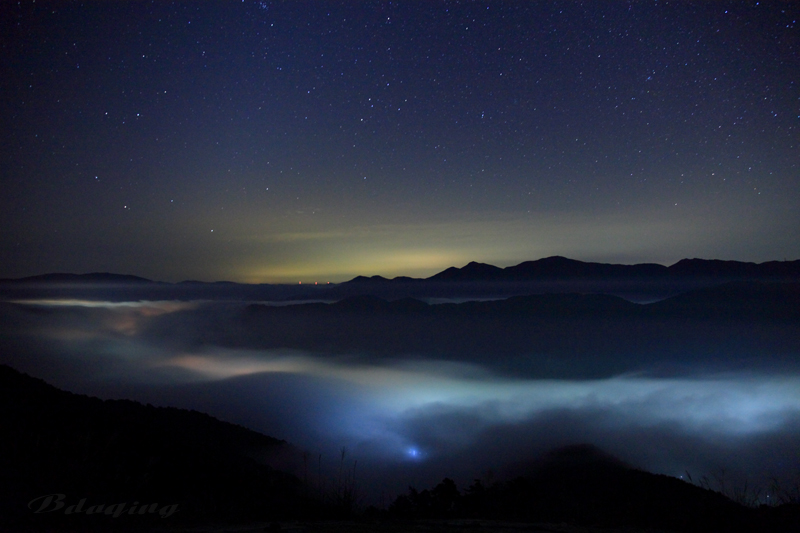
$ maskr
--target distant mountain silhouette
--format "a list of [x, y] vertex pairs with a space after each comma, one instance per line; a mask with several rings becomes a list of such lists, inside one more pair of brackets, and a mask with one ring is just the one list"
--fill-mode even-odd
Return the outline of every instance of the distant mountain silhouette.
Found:
[[359, 276], [349, 281], [327, 289], [324, 294], [333, 300], [361, 294], [368, 294], [388, 299], [408, 297], [425, 298], [496, 298], [539, 293], [593, 292], [619, 295], [637, 301], [653, 301], [701, 287], [708, 287], [732, 281], [789, 281], [800, 282], [800, 261], [773, 261], [759, 264], [742, 262], [695, 259], [684, 259], [669, 267], [657, 264], [643, 264], [627, 265], [584, 262], [558, 256], [554, 256], [503, 268], [483, 263], [471, 262], [462, 268], [450, 267], [430, 277], [417, 279], [405, 277], [387, 279], [380, 276]]
[[[358, 276], [349, 281], [356, 283], [363, 282], [381, 282], [390, 281], [389, 279], [379, 275], [375, 275], [370, 277], [364, 276]], [[412, 279], [411, 277], [407, 279]]]
[[800, 283], [730, 282], [721, 285], [694, 290], [645, 306], [651, 314], [703, 318], [720, 318], [735, 317], [764, 320], [800, 320]]
[[352, 296], [369, 295], [391, 300], [405, 298], [505, 298], [518, 295], [550, 293], [586, 292], [612, 294], [638, 301], [653, 301], [701, 287], [707, 287], [731, 281], [800, 281], [800, 261], [772, 261], [758, 264], [741, 262], [697, 259], [684, 259], [669, 267], [656, 264], [625, 265], [585, 262], [554, 256], [503, 268], [483, 263], [471, 262], [461, 268], [451, 267], [428, 278], [359, 276], [340, 284], [246, 284], [226, 281], [208, 282], [189, 280], [177, 283], [153, 281], [135, 276], [106, 273], [79, 274], [48, 274], [17, 279], [0, 279], [0, 298], [12, 299], [66, 298], [121, 301], [173, 299], [184, 300], [232, 300], [255, 301], [338, 300]]
[[110, 273], [93, 273], [83, 274], [61, 273], [51, 273], [14, 279], [2, 279], [0, 282], [5, 283], [109, 283], [157, 283], [148, 279], [132, 275], [125, 275]]
[[540, 278], [553, 278], [576, 277], [584, 278], [611, 277], [629, 277], [633, 278], [648, 277], [660, 277], [668, 274], [668, 268], [657, 264], [647, 264], [625, 265], [583, 262], [558, 256], [554, 256], [535, 261], [529, 261], [504, 269], [504, 276], [508, 279], [518, 280]]
[[391, 301], [371, 296], [351, 296], [335, 303], [314, 303], [286, 306], [250, 305], [228, 323], [208, 323], [203, 340], [220, 344], [235, 335], [237, 345], [258, 349], [283, 348], [390, 356], [425, 353], [428, 357], [474, 362], [502, 372], [506, 365], [516, 373], [523, 372], [519, 358], [530, 359], [530, 377], [600, 378], [637, 368], [652, 368], [727, 360], [732, 352], [765, 363], [783, 358], [788, 365], [800, 351], [800, 336], [796, 335], [800, 320], [800, 283], [735, 282], [699, 289], [651, 304], [636, 304], [618, 297], [600, 294], [546, 294], [519, 296], [501, 300], [432, 304], [409, 298]]
[[[25, 505], [36, 497], [57, 493], [65, 494], [74, 503], [83, 496], [96, 503], [143, 502], [179, 505], [175, 519], [197, 520], [215, 518], [269, 518], [298, 514], [301, 502], [299, 479], [267, 466], [268, 459], [289, 451], [287, 443], [195, 411], [147, 406], [124, 400], [103, 400], [62, 391], [4, 365], [0, 366], [0, 520], [34, 525], [48, 520], [55, 526], [63, 526], [66, 517], [75, 528], [82, 523], [80, 517], [53, 513], [35, 514]], [[105, 523], [87, 516], [85, 526], [98, 526]]]
[[252, 312], [299, 314], [318, 312], [332, 315], [346, 313], [384, 313], [413, 312], [426, 314], [430, 316], [463, 316], [471, 314], [486, 316], [507, 316], [511, 314], [533, 314], [551, 317], [564, 315], [598, 317], [623, 315], [645, 317], [672, 315], [687, 317], [699, 315], [711, 318], [724, 318], [733, 315], [746, 315], [752, 318], [771, 318], [800, 319], [800, 283], [730, 282], [720, 285], [694, 290], [652, 304], [635, 304], [619, 297], [601, 294], [544, 294], [512, 297], [507, 299], [430, 305], [413, 298], [390, 301], [371, 295], [351, 296], [330, 304], [304, 304], [280, 307], [252, 304], [248, 309]]
[[720, 277], [749, 279], [770, 278], [796, 278], [800, 273], [800, 261], [771, 261], [758, 264], [749, 262], [694, 259], [684, 259], [669, 267], [670, 274], [682, 276], [697, 276]]
[[[683, 259], [670, 266], [648, 263], [629, 265], [585, 262], [555, 255], [538, 260], [528, 261], [504, 268], [473, 261], [461, 268], [450, 267], [428, 278], [415, 278], [400, 276], [391, 279], [378, 275], [359, 275], [345, 283], [364, 283], [463, 282], [536, 281], [558, 279], [668, 278], [693, 277], [716, 278], [720, 280], [800, 279], [800, 260], [790, 261], [772, 261], [761, 263], [698, 259]], [[13, 279], [0, 279], [0, 283], [163, 283], [136, 276], [106, 273], [73, 274], [69, 273], [52, 273]], [[173, 285], [249, 285], [226, 281], [206, 282], [187, 280]]]
[[487, 281], [491, 280], [502, 279], [504, 270], [498, 267], [487, 264], [475, 262], [471, 262], [462, 268], [451, 267], [427, 279], [433, 281]]
[[[694, 277], [717, 278], [721, 281], [736, 279], [770, 279], [781, 278], [800, 279], [800, 261], [772, 261], [759, 264], [746, 262], [694, 259], [684, 259], [669, 267], [651, 263], [628, 265], [584, 262], [559, 256], [554, 256], [537, 260], [524, 262], [517, 265], [503, 268], [484, 263], [472, 262], [461, 268], [451, 267], [423, 280], [433, 282], [453, 281], [464, 282], [536, 281], [558, 279], [598, 279], [621, 278], [636, 279], [647, 278], [662, 279], [667, 278]], [[394, 281], [378, 276], [368, 277], [360, 276], [350, 281], [356, 283]], [[412, 278], [403, 278], [404, 281]]]

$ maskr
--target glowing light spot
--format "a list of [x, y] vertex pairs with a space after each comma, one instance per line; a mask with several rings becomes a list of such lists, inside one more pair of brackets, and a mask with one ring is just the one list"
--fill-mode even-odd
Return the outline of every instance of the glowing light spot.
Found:
[[413, 447], [409, 447], [406, 451], [407, 456], [413, 459], [417, 459], [421, 458], [421, 453], [418, 448]]

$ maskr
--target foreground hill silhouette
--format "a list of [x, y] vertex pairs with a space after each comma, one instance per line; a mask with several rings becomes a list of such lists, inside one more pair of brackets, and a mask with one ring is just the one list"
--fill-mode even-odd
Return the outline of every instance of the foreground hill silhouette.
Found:
[[[134, 503], [167, 505], [178, 504], [171, 520], [193, 522], [212, 519], [278, 518], [301, 513], [300, 481], [293, 476], [270, 467], [268, 463], [289, 451], [287, 443], [211, 417], [195, 411], [155, 407], [124, 400], [103, 400], [62, 391], [4, 365], [0, 365], [0, 503], [0, 522], [32, 527], [48, 524], [55, 527], [107, 527], [112, 517], [75, 513], [71, 517], [59, 512], [35, 513], [26, 506], [35, 498], [56, 493], [65, 494], [67, 504], [76, 504], [80, 498], [87, 498], [86, 509], [92, 504]], [[129, 517], [140, 521], [161, 517], [154, 515]]]
[[508, 481], [486, 486], [478, 479], [461, 494], [452, 480], [447, 479], [432, 489], [420, 491], [410, 487], [408, 494], [398, 497], [389, 508], [388, 515], [405, 518], [445, 518], [498, 519], [524, 522], [565, 523], [599, 527], [634, 528], [638, 530], [754, 532], [759, 531], [796, 531], [800, 523], [800, 514], [796, 505], [776, 507], [747, 508], [716, 492], [701, 488], [672, 477], [653, 474], [632, 468], [593, 446], [584, 444], [569, 446], [554, 450], [536, 461], [519, 467], [523, 474]]
[[[146, 406], [129, 401], [108, 401], [64, 392], [4, 365], [0, 367], [0, 501], [3, 505], [0, 526], [4, 531], [78, 530], [196, 530], [198, 524], [266, 523], [333, 516], [304, 498], [300, 480], [266, 465], [264, 459], [279, 453], [288, 444], [193, 411]], [[633, 469], [594, 447], [579, 445], [558, 449], [541, 458], [512, 466], [510, 480], [485, 486], [478, 480], [462, 493], [448, 478], [432, 489], [399, 496], [387, 510], [368, 509], [362, 516], [349, 513], [350, 522], [326, 522], [308, 526], [308, 531], [456, 531], [447, 520], [483, 520], [483, 531], [504, 530], [508, 522], [520, 523], [513, 529], [528, 528], [521, 523], [561, 523], [619, 528], [625, 531], [796, 531], [800, 523], [797, 504], [751, 510], [721, 495], [673, 478]], [[138, 503], [155, 506], [160, 512], [118, 516], [85, 514], [89, 505], [126, 503], [125, 511]], [[34, 513], [45, 495], [65, 494], [65, 505], [77, 505], [80, 511], [69, 515], [64, 511]], [[169, 522], [158, 516], [166, 509]], [[80, 508], [81, 497], [89, 502]]]

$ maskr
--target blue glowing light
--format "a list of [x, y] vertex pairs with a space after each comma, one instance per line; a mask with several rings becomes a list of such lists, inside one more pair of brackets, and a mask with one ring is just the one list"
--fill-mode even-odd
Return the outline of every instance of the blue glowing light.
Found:
[[415, 447], [411, 447], [406, 450], [406, 454], [409, 458], [416, 459], [420, 459], [422, 455], [419, 449]]

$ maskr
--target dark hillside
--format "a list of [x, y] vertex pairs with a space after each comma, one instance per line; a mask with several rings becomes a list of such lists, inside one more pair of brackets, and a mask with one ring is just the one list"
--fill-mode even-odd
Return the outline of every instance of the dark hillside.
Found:
[[89, 527], [103, 522], [86, 515], [68, 517], [58, 512], [35, 514], [26, 505], [35, 498], [50, 494], [65, 494], [69, 503], [76, 503], [80, 497], [96, 503], [143, 502], [179, 505], [173, 519], [193, 521], [214, 518], [267, 518], [296, 514], [300, 504], [300, 483], [295, 477], [268, 466], [269, 458], [287, 450], [287, 443], [194, 411], [155, 407], [125, 400], [105, 401], [60, 390], [2, 364], [0, 368], [0, 453], [2, 520], [27, 522], [47, 520], [59, 527], [69, 517], [74, 524], [84, 519]]
[[628, 531], [758, 532], [765, 531], [795, 531], [800, 522], [796, 507], [788, 505], [755, 509], [742, 506], [720, 494], [668, 476], [653, 474], [632, 468], [591, 445], [574, 445], [557, 449], [530, 464], [517, 466], [521, 475], [488, 486], [477, 480], [462, 493], [449, 478], [433, 488], [420, 491], [410, 487], [408, 494], [398, 497], [391, 506], [388, 514], [398, 518], [481, 519], [576, 525], [607, 528], [624, 528]]

